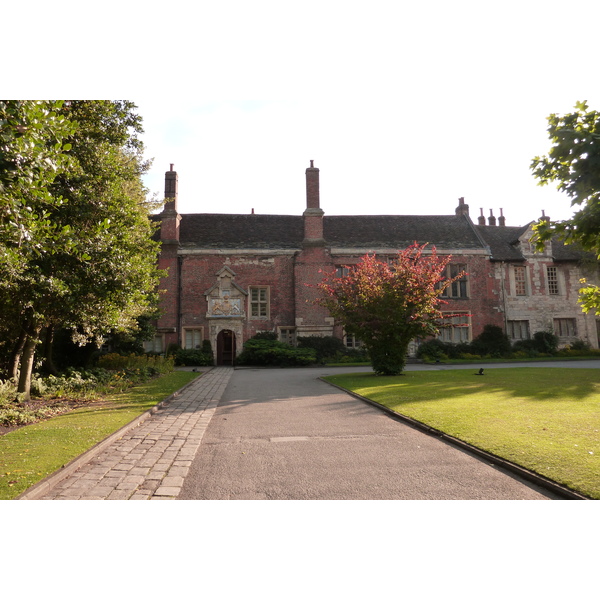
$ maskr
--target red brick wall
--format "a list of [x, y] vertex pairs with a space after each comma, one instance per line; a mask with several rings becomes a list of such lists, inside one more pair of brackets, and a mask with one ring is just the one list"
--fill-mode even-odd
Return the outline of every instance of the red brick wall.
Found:
[[270, 311], [268, 318], [250, 318], [249, 296], [245, 296], [243, 301], [246, 318], [243, 322], [243, 342], [262, 330], [276, 331], [278, 326], [294, 326], [293, 255], [274, 255], [270, 256], [241, 254], [227, 257], [220, 255], [185, 255], [182, 267], [182, 298], [181, 302], [182, 320], [182, 327], [205, 327], [204, 336], [207, 340], [209, 336], [208, 328], [213, 319], [206, 319], [208, 306], [205, 294], [213, 286], [218, 283], [217, 273], [226, 265], [236, 274], [233, 282], [248, 293], [251, 286], [269, 286]]
[[448, 299], [448, 304], [443, 306], [442, 311], [468, 311], [471, 315], [471, 327], [472, 339], [478, 336], [487, 324], [499, 326], [504, 330], [504, 314], [501, 308], [501, 295], [499, 290], [500, 282], [494, 278], [491, 263], [485, 256], [479, 255], [466, 256], [461, 254], [452, 257], [452, 263], [465, 264], [468, 275], [469, 289], [468, 299]]
[[326, 319], [330, 317], [329, 312], [314, 303], [319, 294], [315, 286], [321, 282], [325, 275], [321, 271], [330, 272], [335, 268], [330, 253], [322, 246], [306, 247], [296, 258], [295, 271], [296, 282], [295, 286], [296, 308], [296, 317], [302, 319], [302, 325], [327, 325]]

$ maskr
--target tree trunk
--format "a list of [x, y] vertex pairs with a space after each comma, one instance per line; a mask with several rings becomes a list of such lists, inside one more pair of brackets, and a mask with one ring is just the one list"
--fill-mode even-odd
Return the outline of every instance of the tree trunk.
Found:
[[36, 348], [39, 338], [41, 327], [39, 326], [32, 329], [31, 333], [28, 334], [24, 345], [20, 363], [20, 373], [17, 392], [24, 395], [21, 397], [26, 401], [30, 399], [31, 378], [34, 362]]
[[44, 345], [44, 370], [53, 375], [58, 375], [58, 371], [54, 363], [53, 358], [53, 350], [54, 332], [55, 330], [53, 325], [49, 325], [46, 330], [45, 334]]
[[24, 346], [27, 338], [27, 334], [25, 330], [21, 328], [21, 332], [12, 352], [10, 357], [9, 372], [9, 377], [16, 381], [18, 377], [19, 371], [19, 365]]

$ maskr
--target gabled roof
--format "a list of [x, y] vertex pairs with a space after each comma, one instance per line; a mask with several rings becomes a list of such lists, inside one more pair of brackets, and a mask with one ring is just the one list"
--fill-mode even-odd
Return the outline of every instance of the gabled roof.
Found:
[[519, 237], [527, 231], [529, 225], [519, 227], [497, 226], [488, 226], [476, 225], [475, 228], [491, 250], [491, 260], [500, 261], [521, 261], [525, 260], [518, 248]]
[[[491, 226], [483, 226], [479, 225], [475, 226], [481, 236], [489, 246], [491, 250], [491, 260], [496, 261], [524, 261], [525, 259], [518, 246], [519, 238], [526, 232], [533, 222], [521, 227]], [[585, 257], [590, 258], [592, 255], [581, 250], [575, 245], [566, 245], [556, 238], [551, 241], [552, 257], [554, 261], [580, 261]]]

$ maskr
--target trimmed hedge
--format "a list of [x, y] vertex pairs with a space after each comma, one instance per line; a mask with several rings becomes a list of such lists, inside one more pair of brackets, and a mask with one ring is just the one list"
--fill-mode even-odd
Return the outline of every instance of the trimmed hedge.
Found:
[[330, 336], [307, 336], [305, 337], [297, 337], [298, 348], [311, 348], [315, 350], [316, 354], [316, 358], [319, 363], [329, 359], [338, 359], [346, 353], [346, 347], [341, 339]]
[[276, 366], [306, 366], [316, 362], [316, 350], [309, 348], [295, 348], [285, 343], [270, 339], [260, 339], [252, 338], [245, 343], [242, 351], [237, 358], [237, 365]]

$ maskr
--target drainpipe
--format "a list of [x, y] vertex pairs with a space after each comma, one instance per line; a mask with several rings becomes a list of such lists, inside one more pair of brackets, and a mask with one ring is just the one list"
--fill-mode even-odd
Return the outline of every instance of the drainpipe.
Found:
[[184, 256], [178, 256], [177, 271], [178, 288], [177, 303], [177, 319], [178, 335], [180, 342], [180, 347], [184, 349], [185, 341], [183, 338], [182, 319], [182, 312], [181, 308], [182, 302], [182, 267]]
[[501, 263], [502, 267], [501, 288], [502, 298], [502, 302], [504, 313], [504, 331], [506, 335], [508, 331], [508, 325], [506, 301], [505, 283], [506, 269], [506, 264], [503, 260]]

